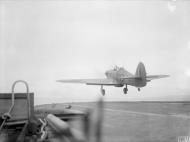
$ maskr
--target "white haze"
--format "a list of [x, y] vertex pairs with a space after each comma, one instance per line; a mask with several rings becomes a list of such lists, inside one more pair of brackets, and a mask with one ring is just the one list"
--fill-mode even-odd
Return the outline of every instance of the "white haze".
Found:
[[[186, 1], [175, 2], [174, 9], [171, 10], [171, 5], [164, 1], [91, 1], [40, 1], [0, 1], [0, 92], [10, 92], [11, 85], [15, 80], [20, 79], [26, 80], [29, 83], [31, 92], [35, 92], [35, 98], [36, 104], [59, 102], [86, 101], [93, 101], [100, 96], [100, 86], [89, 86], [77, 84], [64, 84], [54, 82], [59, 79], [76, 78], [104, 78], [104, 72], [112, 66], [117, 65], [123, 66], [133, 74], [139, 61], [144, 62], [148, 74], [169, 74], [171, 78], [162, 79], [153, 81], [139, 92], [133, 87], [129, 87], [128, 95], [124, 95], [121, 88], [109, 87], [105, 87], [107, 95], [104, 100], [111, 101], [152, 100], [189, 100], [190, 91], [189, 87], [190, 81], [190, 49], [190, 2]], [[18, 85], [17, 91], [26, 91], [22, 85]]]

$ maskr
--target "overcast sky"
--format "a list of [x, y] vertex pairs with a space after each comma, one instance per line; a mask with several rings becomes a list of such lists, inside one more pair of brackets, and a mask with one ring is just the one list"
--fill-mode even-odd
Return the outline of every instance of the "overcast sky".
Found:
[[[36, 104], [70, 101], [93, 101], [100, 96], [100, 86], [89, 86], [77, 84], [64, 84], [54, 82], [59, 79], [78, 78], [105, 78], [104, 72], [115, 65], [123, 66], [133, 74], [139, 61], [144, 62], [148, 74], [170, 74], [170, 78], [155, 80], [151, 82], [139, 92], [133, 87], [128, 87], [129, 90], [127, 95], [123, 94], [122, 88], [109, 87], [105, 87], [107, 93], [105, 100], [178, 100], [190, 100], [190, 7], [190, 2], [186, 1], [169, 2], [165, 1], [87, 1], [43, 1], [0, 1], [0, 92], [10, 92], [11, 85], [15, 80], [22, 79], [27, 81], [30, 86], [30, 91], [35, 93]], [[18, 85], [17, 91], [26, 91], [22, 85]]]

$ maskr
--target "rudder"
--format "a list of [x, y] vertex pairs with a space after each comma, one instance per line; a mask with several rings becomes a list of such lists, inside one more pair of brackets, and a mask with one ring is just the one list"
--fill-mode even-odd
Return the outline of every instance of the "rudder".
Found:
[[135, 75], [137, 77], [139, 77], [144, 80], [145, 78], [146, 80], [146, 70], [144, 64], [141, 62], [140, 62], [137, 67]]

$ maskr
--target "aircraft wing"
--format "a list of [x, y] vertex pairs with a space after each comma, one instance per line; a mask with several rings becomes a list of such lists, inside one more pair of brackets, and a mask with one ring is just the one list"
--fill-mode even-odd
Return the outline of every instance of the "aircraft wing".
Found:
[[169, 77], [169, 75], [148, 75], [146, 76], [147, 80], [150, 80], [162, 78]]
[[75, 79], [61, 80], [57, 80], [57, 82], [68, 83], [81, 83], [89, 85], [118, 85], [118, 83], [117, 82], [112, 80], [113, 79], [108, 79], [104, 78], [106, 79]]
[[[150, 81], [150, 80], [162, 78], [169, 77], [169, 75], [148, 75], [147, 74], [146, 79]], [[133, 76], [129, 76], [131, 77], [123, 77], [120, 79], [141, 79], [141, 77]]]
[[119, 79], [141, 79], [141, 77], [131, 76], [129, 77], [122, 77]]

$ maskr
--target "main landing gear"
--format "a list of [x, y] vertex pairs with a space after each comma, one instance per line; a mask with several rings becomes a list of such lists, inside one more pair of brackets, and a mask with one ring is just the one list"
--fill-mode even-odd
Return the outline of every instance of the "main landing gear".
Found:
[[100, 90], [102, 95], [104, 96], [105, 94], [105, 89], [103, 89], [103, 85], [101, 85], [101, 89]]
[[138, 91], [140, 91], [140, 88], [138, 88]]
[[126, 84], [126, 88], [125, 86], [123, 89], [124, 94], [127, 94], [128, 89]]

